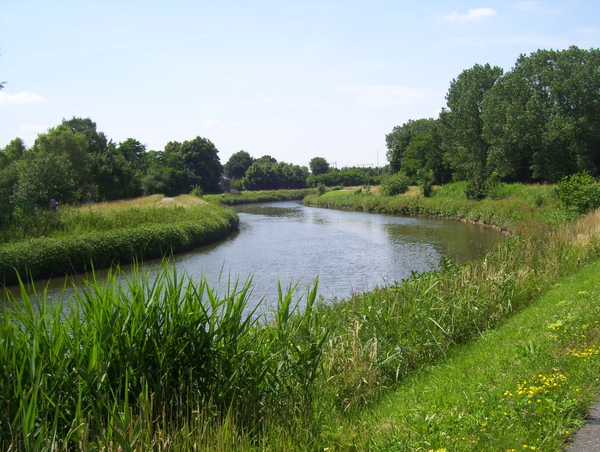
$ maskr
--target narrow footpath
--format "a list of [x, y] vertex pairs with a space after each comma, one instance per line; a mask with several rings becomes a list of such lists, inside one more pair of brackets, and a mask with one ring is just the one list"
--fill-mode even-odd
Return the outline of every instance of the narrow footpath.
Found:
[[600, 400], [598, 400], [592, 409], [588, 417], [588, 422], [575, 436], [573, 441], [567, 449], [567, 452], [587, 452], [600, 451]]

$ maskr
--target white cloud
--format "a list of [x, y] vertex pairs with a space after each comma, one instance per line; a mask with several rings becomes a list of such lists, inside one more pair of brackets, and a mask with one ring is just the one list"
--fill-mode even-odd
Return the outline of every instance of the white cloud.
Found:
[[490, 8], [479, 8], [475, 9], [469, 9], [467, 13], [462, 15], [456, 12], [453, 12], [444, 17], [445, 19], [450, 21], [455, 20], [468, 21], [475, 20], [479, 20], [496, 15], [498, 12]]
[[204, 121], [203, 121], [201, 125], [205, 127], [212, 127], [217, 126], [223, 124], [219, 121], [214, 119], [209, 119]]
[[391, 85], [362, 85], [343, 88], [342, 91], [352, 95], [354, 103], [361, 105], [374, 106], [400, 106], [413, 105], [422, 102], [431, 96], [432, 92], [425, 90], [416, 88]]
[[40, 95], [32, 93], [24, 92], [12, 94], [0, 92], [0, 105], [16, 104], [20, 104], [35, 103], [45, 102], [45, 99]]

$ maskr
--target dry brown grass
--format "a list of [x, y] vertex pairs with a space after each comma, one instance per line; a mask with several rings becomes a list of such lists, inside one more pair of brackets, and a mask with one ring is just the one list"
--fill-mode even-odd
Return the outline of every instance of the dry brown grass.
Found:
[[156, 194], [152, 195], [128, 200], [121, 200], [117, 201], [96, 203], [78, 207], [76, 209], [90, 210], [94, 211], [99, 210], [105, 210], [114, 211], [147, 207], [158, 206], [170, 207], [168, 206], [178, 206], [189, 207], [206, 203], [203, 199], [193, 196], [184, 194], [173, 198], [169, 198], [162, 194]]

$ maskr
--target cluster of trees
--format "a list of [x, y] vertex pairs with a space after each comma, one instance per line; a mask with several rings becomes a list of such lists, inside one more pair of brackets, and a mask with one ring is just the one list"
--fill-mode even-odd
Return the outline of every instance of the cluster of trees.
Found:
[[242, 150], [233, 154], [223, 167], [225, 172], [231, 179], [231, 184], [232, 188], [248, 190], [261, 190], [292, 189], [305, 188], [308, 175], [308, 168], [283, 162], [279, 162], [274, 158], [268, 155], [265, 155], [257, 159], [253, 158], [248, 152]]
[[0, 151], [0, 205], [30, 205], [47, 206], [51, 197], [62, 203], [75, 203], [124, 199], [156, 193], [164, 193], [170, 196], [190, 192], [194, 187], [206, 192], [219, 192], [222, 169], [215, 144], [204, 138], [198, 137], [190, 141], [168, 143], [163, 151], [147, 151], [146, 146], [131, 138], [117, 144], [107, 138], [103, 132], [97, 131], [96, 124], [89, 119], [72, 118], [38, 136], [31, 148], [27, 148], [21, 139], [17, 138]]
[[401, 172], [414, 181], [430, 177], [436, 185], [452, 180], [467, 180], [467, 194], [473, 198], [485, 197], [485, 187], [490, 178], [513, 182], [557, 182], [564, 176], [580, 172], [587, 172], [596, 178], [600, 173], [600, 49], [583, 50], [575, 47], [560, 51], [540, 50], [527, 56], [521, 54], [512, 70], [505, 74], [502, 68], [485, 65], [477, 65], [464, 71], [452, 81], [446, 97], [447, 105], [436, 119], [411, 120], [386, 135], [388, 161], [393, 172]]
[[250, 190], [292, 189], [311, 187], [316, 187], [320, 184], [328, 186], [352, 186], [379, 183], [381, 173], [388, 169], [361, 168], [355, 167], [338, 169], [332, 168], [326, 159], [322, 157], [315, 157], [310, 160], [308, 168], [281, 162], [268, 155], [255, 159], [247, 152], [242, 150], [232, 155], [228, 161], [223, 165], [225, 173], [231, 178], [231, 188]]

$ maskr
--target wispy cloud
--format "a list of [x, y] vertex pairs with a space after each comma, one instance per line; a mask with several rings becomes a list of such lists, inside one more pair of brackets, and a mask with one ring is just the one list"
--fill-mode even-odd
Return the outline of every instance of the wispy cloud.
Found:
[[430, 91], [417, 88], [392, 85], [361, 85], [342, 88], [342, 91], [353, 96], [353, 102], [360, 105], [375, 106], [402, 106], [418, 104], [430, 97], [432, 93]]
[[16, 104], [20, 104], [37, 103], [45, 102], [45, 99], [40, 95], [32, 93], [24, 92], [12, 94], [8, 93], [0, 92], [0, 105]]
[[445, 20], [452, 21], [458, 20], [463, 21], [472, 21], [479, 20], [496, 15], [497, 11], [493, 9], [489, 8], [478, 8], [476, 9], [469, 9], [466, 14], [460, 14], [457, 12], [453, 12], [444, 17]]
[[222, 124], [220, 121], [213, 119], [209, 119], [204, 121], [203, 121], [201, 125], [204, 127], [211, 127], [218, 126]]

